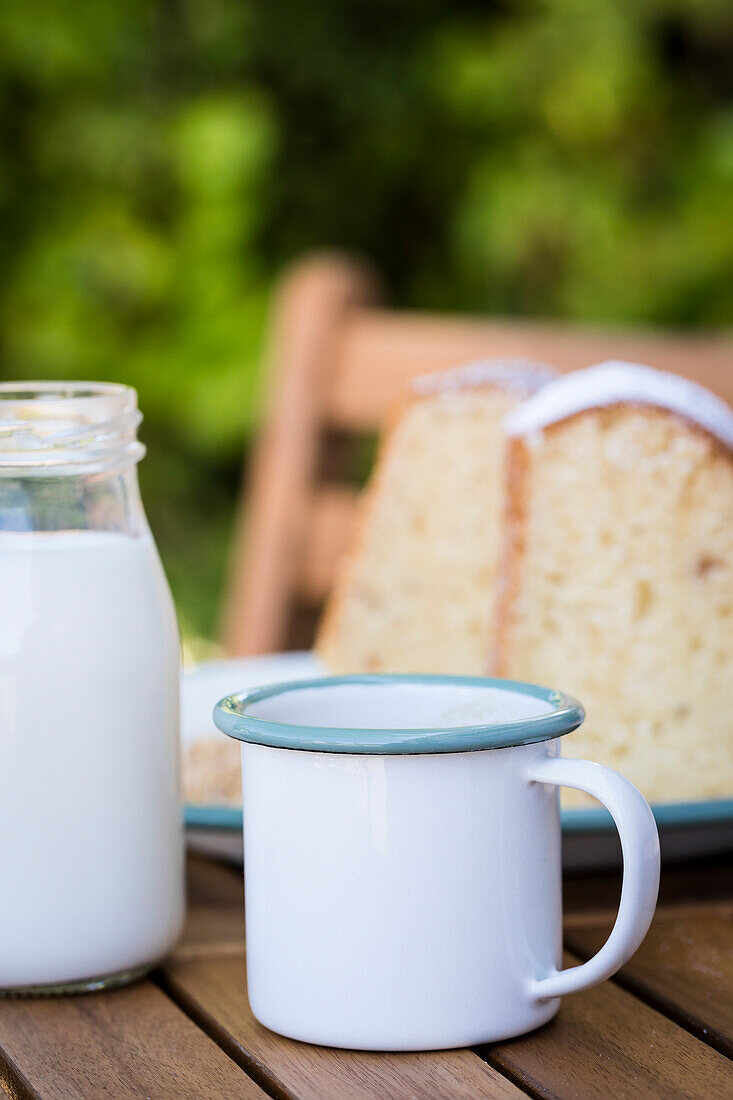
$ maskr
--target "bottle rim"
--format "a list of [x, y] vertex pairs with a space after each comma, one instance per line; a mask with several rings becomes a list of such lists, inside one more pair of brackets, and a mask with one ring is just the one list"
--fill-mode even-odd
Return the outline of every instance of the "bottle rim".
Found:
[[137, 430], [142, 418], [137, 405], [137, 394], [134, 388], [116, 383], [77, 381], [51, 382], [11, 382], [0, 382], [0, 476], [56, 476], [71, 474], [106, 472], [136, 463], [145, 455], [145, 447], [137, 438]]

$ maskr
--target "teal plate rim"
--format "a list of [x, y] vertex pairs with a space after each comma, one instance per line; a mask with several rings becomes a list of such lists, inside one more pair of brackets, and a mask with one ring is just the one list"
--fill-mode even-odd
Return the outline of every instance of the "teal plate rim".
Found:
[[[704, 801], [654, 804], [652, 808], [657, 825], [663, 828], [733, 823], [733, 798]], [[242, 809], [233, 807], [186, 805], [184, 815], [186, 827], [215, 830], [240, 830], [242, 826]], [[562, 810], [561, 814], [562, 828], [565, 833], [610, 831], [615, 828], [610, 813], [601, 807]]]

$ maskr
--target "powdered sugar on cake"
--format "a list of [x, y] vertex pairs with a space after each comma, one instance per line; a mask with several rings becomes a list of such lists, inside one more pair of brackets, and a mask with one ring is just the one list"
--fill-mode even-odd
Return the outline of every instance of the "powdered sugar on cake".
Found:
[[414, 393], [420, 396], [427, 396], [492, 385], [526, 396], [534, 393], [557, 377], [557, 373], [552, 367], [524, 359], [499, 359], [478, 361], [459, 367], [442, 370], [412, 379], [411, 386]]
[[642, 404], [668, 410], [698, 424], [733, 449], [733, 410], [721, 399], [706, 389], [680, 376], [641, 365], [617, 361], [610, 361], [562, 376], [532, 395], [509, 413], [503, 423], [509, 436], [526, 436], [540, 431], [552, 424], [589, 409], [618, 404]]

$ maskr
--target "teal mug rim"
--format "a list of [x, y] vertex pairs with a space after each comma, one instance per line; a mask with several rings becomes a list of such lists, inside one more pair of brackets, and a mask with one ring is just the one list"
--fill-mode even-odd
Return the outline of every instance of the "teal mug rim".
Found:
[[[218, 702], [213, 713], [215, 725], [225, 734], [243, 742], [277, 748], [334, 753], [393, 755], [423, 753], [465, 752], [525, 745], [561, 737], [579, 727], [586, 714], [577, 700], [562, 692], [522, 681], [463, 676], [410, 674], [359, 674], [297, 680], [248, 689], [228, 695]], [[246, 708], [264, 700], [289, 692], [340, 686], [389, 683], [445, 685], [460, 687], [486, 687], [537, 698], [549, 704], [553, 708], [545, 714], [505, 722], [440, 728], [419, 728], [391, 731], [377, 728], [299, 725], [258, 718], [246, 713]]]

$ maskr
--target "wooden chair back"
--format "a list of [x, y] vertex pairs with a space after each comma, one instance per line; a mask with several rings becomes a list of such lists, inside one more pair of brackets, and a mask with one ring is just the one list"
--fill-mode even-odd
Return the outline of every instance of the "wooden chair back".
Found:
[[380, 306], [377, 279], [361, 265], [339, 256], [318, 256], [300, 262], [286, 274], [275, 297], [268, 346], [268, 393], [265, 418], [240, 504], [224, 618], [224, 645], [232, 656], [310, 647], [319, 612], [354, 529], [358, 489], [342, 477], [347, 441], [374, 434], [405, 383], [416, 375], [486, 357], [538, 359], [566, 371], [611, 358], [642, 362], [689, 377], [713, 390], [733, 405], [733, 337], [604, 329], [531, 321], [484, 320], [391, 311]]

